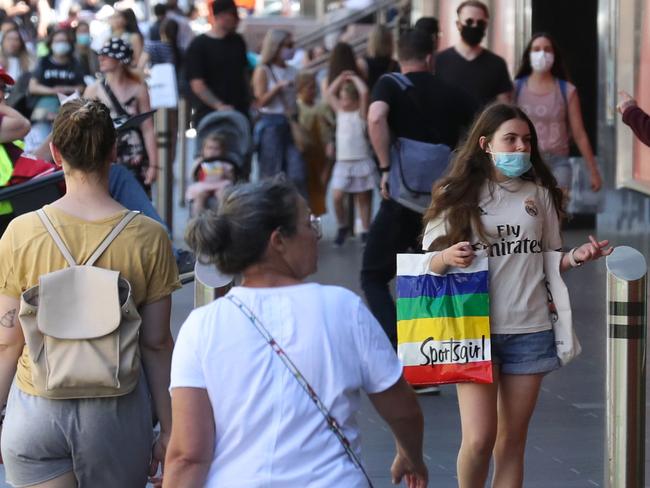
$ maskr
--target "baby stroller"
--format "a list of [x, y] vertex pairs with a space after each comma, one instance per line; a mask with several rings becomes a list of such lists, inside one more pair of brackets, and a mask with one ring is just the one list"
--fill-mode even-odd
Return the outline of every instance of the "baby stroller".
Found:
[[[246, 179], [249, 172], [250, 162], [253, 146], [250, 123], [246, 117], [237, 111], [229, 111], [225, 112], [214, 112], [207, 115], [200, 121], [197, 127], [196, 148], [195, 155], [199, 156], [206, 137], [212, 134], [217, 134], [225, 140], [225, 152], [220, 159], [231, 163], [235, 169], [235, 181]], [[199, 165], [194, 165], [191, 174], [193, 181], [199, 181], [200, 177]], [[216, 208], [218, 203], [216, 198], [211, 197], [206, 204], [210, 208]]]

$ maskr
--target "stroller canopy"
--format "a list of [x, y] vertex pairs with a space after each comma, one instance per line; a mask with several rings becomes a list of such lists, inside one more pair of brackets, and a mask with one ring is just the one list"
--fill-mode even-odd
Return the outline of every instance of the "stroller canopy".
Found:
[[197, 127], [197, 153], [200, 151], [205, 137], [212, 133], [217, 133], [226, 139], [227, 143], [227, 153], [228, 159], [232, 161], [241, 169], [243, 166], [247, 156], [252, 152], [253, 145], [249, 121], [245, 116], [236, 111], [226, 111], [222, 112], [213, 112], [202, 118]]

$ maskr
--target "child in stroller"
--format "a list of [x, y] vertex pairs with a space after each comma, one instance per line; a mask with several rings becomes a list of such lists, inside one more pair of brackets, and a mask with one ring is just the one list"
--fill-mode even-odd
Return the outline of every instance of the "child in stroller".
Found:
[[216, 132], [212, 132], [203, 139], [200, 155], [195, 161], [192, 170], [192, 175], [195, 182], [188, 187], [186, 197], [191, 206], [191, 215], [196, 216], [207, 208], [217, 206], [225, 190], [235, 182], [235, 165], [228, 159], [227, 142], [225, 137]]

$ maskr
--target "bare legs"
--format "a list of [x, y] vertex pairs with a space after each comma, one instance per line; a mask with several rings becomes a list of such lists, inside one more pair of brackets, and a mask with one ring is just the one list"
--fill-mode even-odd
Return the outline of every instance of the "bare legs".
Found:
[[[362, 221], [364, 232], [367, 232], [370, 226], [371, 218], [371, 211], [372, 191], [366, 191], [368, 192], [353, 193], [355, 204], [357, 208], [358, 214]], [[344, 198], [348, 193], [338, 190], [333, 190], [332, 195], [337, 223], [339, 228], [347, 227], [346, 220]]]
[[481, 488], [485, 486], [491, 458], [494, 455], [494, 474], [492, 488], [521, 488], [523, 484], [523, 470], [524, 454], [529, 422], [536, 404], [543, 375], [507, 375], [499, 374], [498, 367], [494, 367], [494, 384], [487, 385], [467, 383], [457, 385], [462, 431], [462, 441], [457, 461], [459, 488]]
[[523, 474], [524, 454], [529, 423], [537, 400], [543, 375], [536, 375], [502, 375], [500, 380], [498, 404], [498, 418], [506, 421], [499, 421], [496, 443], [494, 449], [494, 458], [495, 466], [493, 482], [493, 488], [517, 488], [523, 486]]

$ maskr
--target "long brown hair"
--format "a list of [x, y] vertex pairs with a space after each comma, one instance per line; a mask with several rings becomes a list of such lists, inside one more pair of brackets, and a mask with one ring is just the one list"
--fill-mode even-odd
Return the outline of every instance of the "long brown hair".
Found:
[[432, 202], [423, 219], [425, 227], [428, 222], [444, 217], [447, 234], [434, 240], [428, 250], [440, 250], [459, 242], [468, 241], [474, 233], [487, 242], [488, 238], [481, 220], [479, 202], [482, 186], [489, 180], [493, 180], [496, 170], [489, 154], [482, 149], [479, 143], [480, 137], [485, 136], [489, 142], [502, 124], [509, 120], [518, 119], [527, 123], [530, 131], [531, 158], [532, 168], [520, 178], [532, 181], [548, 190], [559, 218], [563, 217], [563, 192], [558, 188], [556, 179], [540, 155], [537, 136], [532, 122], [520, 108], [510, 104], [496, 103], [489, 106], [479, 115], [463, 145], [458, 148], [448, 171], [432, 188]]
[[554, 56], [554, 61], [551, 70], [551, 74], [556, 78], [568, 81], [571, 81], [564, 60], [561, 49], [553, 37], [544, 32], [541, 32], [533, 34], [522, 55], [519, 68], [515, 77], [515, 79], [523, 78], [531, 75], [533, 70], [530, 61], [530, 54], [533, 42], [540, 38], [544, 38], [548, 39], [552, 47]]

